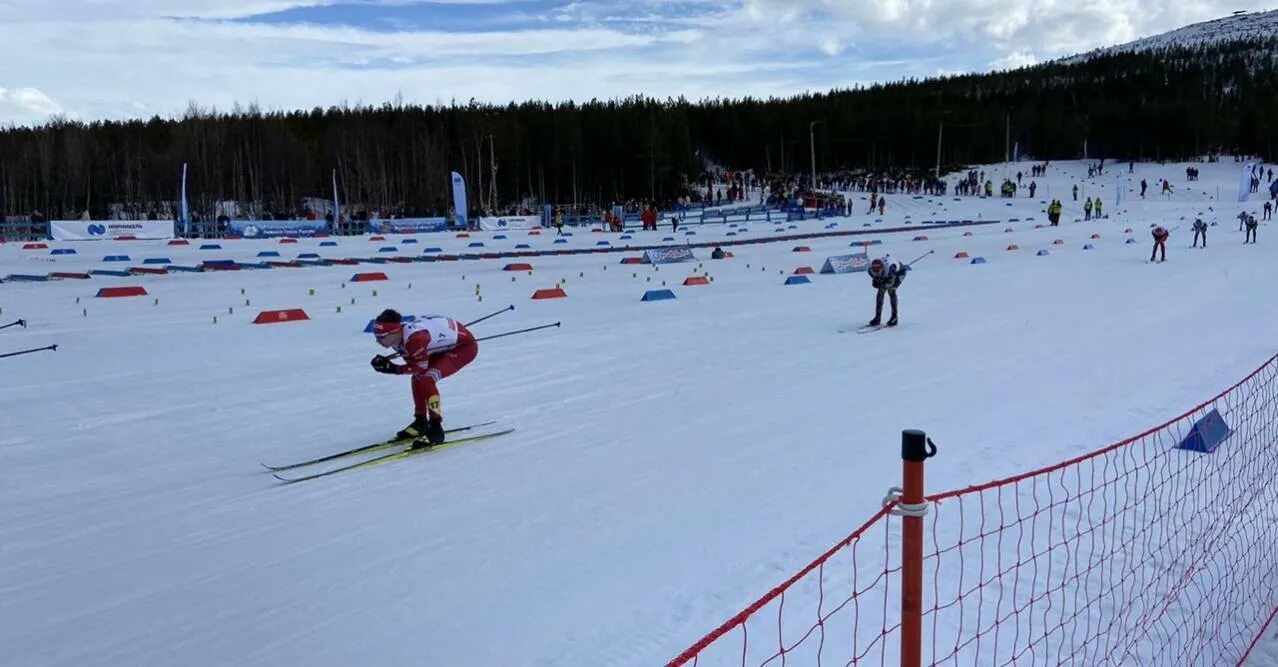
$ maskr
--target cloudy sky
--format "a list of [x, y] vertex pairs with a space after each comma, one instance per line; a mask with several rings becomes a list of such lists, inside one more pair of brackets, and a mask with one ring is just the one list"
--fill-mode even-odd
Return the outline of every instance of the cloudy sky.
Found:
[[289, 109], [345, 103], [377, 104], [399, 96], [410, 102], [549, 100], [605, 98], [641, 93], [659, 97], [684, 95], [690, 98], [784, 95], [878, 81], [1019, 66], [1150, 35], [1239, 10], [1272, 9], [1275, 0], [593, 0], [0, 0], [0, 125], [40, 123], [54, 113], [85, 120], [178, 115], [192, 102], [221, 109], [254, 102], [264, 109]]

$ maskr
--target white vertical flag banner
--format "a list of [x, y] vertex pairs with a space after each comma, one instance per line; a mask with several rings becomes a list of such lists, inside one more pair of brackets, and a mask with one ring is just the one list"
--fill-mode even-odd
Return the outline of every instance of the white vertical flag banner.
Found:
[[338, 197], [338, 193], [336, 177], [336, 172], [335, 168], [332, 172], [333, 202], [334, 206], [333, 221], [333, 231], [337, 231], [339, 229], [340, 217], [340, 205]]
[[455, 224], [460, 227], [469, 228], [468, 220], [466, 187], [464, 179], [458, 172], [451, 172], [455, 217]]
[[1241, 169], [1239, 186], [1238, 201], [1245, 202], [1249, 200], [1250, 196], [1250, 182], [1254, 163], [1248, 162], [1243, 165]]

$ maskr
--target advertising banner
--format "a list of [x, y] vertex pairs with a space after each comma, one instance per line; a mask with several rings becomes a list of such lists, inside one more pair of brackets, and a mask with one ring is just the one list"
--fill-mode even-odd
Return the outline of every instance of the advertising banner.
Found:
[[869, 259], [866, 253], [853, 254], [840, 256], [834, 256], [827, 258], [820, 272], [823, 274], [837, 274], [854, 273], [867, 270], [869, 265]]
[[468, 229], [469, 227], [467, 195], [465, 182], [463, 177], [457, 172], [452, 172], [451, 174], [454, 203], [454, 214], [455, 226], [461, 228]]
[[526, 216], [482, 217], [479, 219], [480, 225], [480, 229], [487, 231], [522, 230], [528, 230], [541, 224], [541, 216], [534, 215]]
[[397, 233], [425, 233], [447, 231], [447, 221], [445, 217], [432, 218], [379, 219], [368, 221], [368, 230], [374, 234]]
[[668, 248], [653, 249], [645, 251], [643, 258], [643, 264], [664, 264], [691, 261], [696, 261], [696, 258], [691, 249], [684, 247], [672, 247]]
[[293, 237], [310, 237], [326, 231], [328, 223], [324, 220], [302, 220], [232, 220], [228, 222], [227, 234], [240, 236], [245, 239], [262, 238]]
[[50, 221], [50, 232], [53, 240], [97, 240], [118, 239], [122, 237], [131, 237], [137, 239], [174, 239], [174, 223], [171, 219], [159, 221]]

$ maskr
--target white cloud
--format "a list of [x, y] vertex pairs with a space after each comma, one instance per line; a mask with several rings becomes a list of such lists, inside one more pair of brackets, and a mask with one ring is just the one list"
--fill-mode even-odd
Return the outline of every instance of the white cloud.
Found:
[[65, 115], [65, 110], [55, 101], [39, 89], [28, 87], [24, 87], [10, 90], [0, 87], [0, 120], [23, 124], [42, 121], [54, 114]]
[[[1016, 67], [1124, 41], [1261, 5], [1261, 0], [919, 0], [576, 0], [549, 16], [528, 18], [526, 29], [496, 32], [376, 31], [356, 27], [270, 24], [215, 20], [332, 3], [339, 0], [0, 0], [0, 83], [10, 88], [0, 98], [0, 121], [36, 122], [53, 113], [88, 118], [178, 115], [190, 100], [222, 108], [255, 101], [268, 110], [354, 102], [381, 103], [401, 92], [408, 101], [563, 99], [603, 98], [641, 93], [657, 96], [724, 97], [792, 94], [862, 82], [978, 69]], [[380, 4], [402, 4], [422, 0], [381, 0]], [[469, 4], [496, 4], [501, 0], [470, 0]]]
[[1023, 49], [1015, 51], [1001, 58], [996, 59], [990, 63], [990, 70], [1010, 70], [1030, 66], [1038, 63], [1039, 61], [1032, 51]]

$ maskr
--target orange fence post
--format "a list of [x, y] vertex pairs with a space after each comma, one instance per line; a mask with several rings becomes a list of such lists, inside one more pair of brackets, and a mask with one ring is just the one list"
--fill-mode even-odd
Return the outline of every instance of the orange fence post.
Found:
[[928, 507], [925, 497], [924, 462], [936, 454], [936, 448], [923, 431], [907, 430], [902, 432], [903, 489], [893, 489], [894, 495], [899, 492], [893, 513], [903, 517], [901, 620], [901, 667], [922, 667], [922, 623], [923, 571], [923, 523]]

